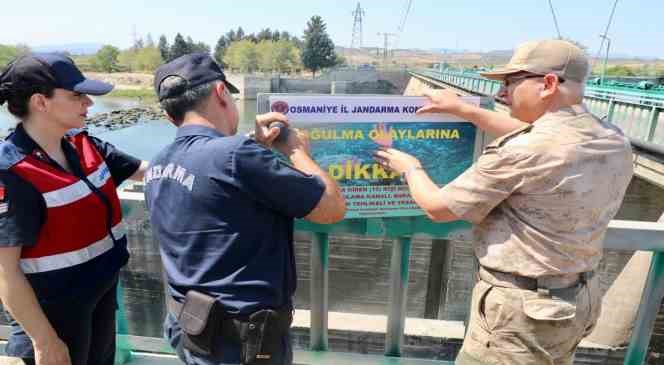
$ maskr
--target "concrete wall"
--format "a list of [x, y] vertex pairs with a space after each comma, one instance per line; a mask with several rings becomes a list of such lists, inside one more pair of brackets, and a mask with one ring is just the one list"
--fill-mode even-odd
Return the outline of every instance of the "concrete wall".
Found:
[[317, 79], [301, 79], [255, 75], [233, 74], [228, 74], [228, 80], [240, 89], [239, 99], [255, 100], [258, 93], [297, 93], [338, 94], [402, 94], [409, 78], [405, 71], [378, 72], [374, 71], [337, 71]]
[[271, 82], [270, 78], [265, 78], [256, 76], [239, 74], [228, 74], [228, 80], [240, 90], [239, 96], [238, 94], [239, 99], [255, 100], [258, 93], [264, 93], [271, 92]]

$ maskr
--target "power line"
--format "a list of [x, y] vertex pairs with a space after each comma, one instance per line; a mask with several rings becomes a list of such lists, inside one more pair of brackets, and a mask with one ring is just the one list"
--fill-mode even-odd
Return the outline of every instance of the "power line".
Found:
[[406, 3], [404, 9], [404, 13], [402, 17], [401, 21], [397, 29], [398, 30], [394, 44], [395, 49], [397, 47], [401, 36], [404, 30], [406, 22], [412, 7], [412, 0], [406, 0]]
[[401, 34], [403, 32], [407, 18], [408, 18], [409, 14], [412, 4], [412, 0], [408, 0], [407, 3], [406, 9], [398, 30]]
[[555, 12], [552, 2], [552, 0], [548, 0], [550, 6], [550, 10], [552, 15], [555, 26], [558, 36], [559, 39], [563, 39], [562, 38], [556, 15]]
[[358, 1], [356, 8], [352, 14], [354, 18], [353, 24], [351, 46], [351, 50], [357, 46], [361, 49], [363, 45], [363, 35], [362, 24], [363, 16], [365, 15], [365, 11], [361, 7], [360, 3]]
[[376, 34], [379, 36], [383, 36], [384, 38], [384, 44], [383, 57], [385, 62], [387, 62], [387, 60], [389, 53], [389, 42], [388, 37], [395, 37], [399, 34], [383, 32], [380, 32]]
[[615, 12], [617, 6], [618, 0], [615, 0], [614, 3], [610, 16], [603, 34], [600, 36], [603, 36], [596, 56], [593, 60], [593, 64], [591, 68], [591, 69], [594, 68], [595, 63], [597, 59], [599, 59], [601, 52], [603, 49], [608, 32], [612, 23], [612, 22]]

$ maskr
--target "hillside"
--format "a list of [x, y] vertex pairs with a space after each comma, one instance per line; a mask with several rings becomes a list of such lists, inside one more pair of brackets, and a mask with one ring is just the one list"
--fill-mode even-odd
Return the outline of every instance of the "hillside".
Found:
[[[512, 55], [513, 50], [499, 50], [483, 52], [444, 50], [440, 51], [434, 50], [396, 49], [391, 51], [387, 60], [388, 66], [429, 67], [433, 64], [440, 63], [446, 63], [452, 66], [470, 68], [475, 66], [489, 68], [506, 64]], [[369, 64], [380, 66], [384, 64], [383, 50], [375, 47], [365, 47], [361, 49], [353, 49], [342, 47], [336, 47], [336, 51], [344, 57], [349, 64], [354, 65]], [[609, 59], [608, 66], [622, 65], [632, 68], [647, 66], [659, 69], [664, 67], [664, 60], [618, 57]], [[590, 61], [596, 69], [602, 65], [603, 59], [596, 59]]]

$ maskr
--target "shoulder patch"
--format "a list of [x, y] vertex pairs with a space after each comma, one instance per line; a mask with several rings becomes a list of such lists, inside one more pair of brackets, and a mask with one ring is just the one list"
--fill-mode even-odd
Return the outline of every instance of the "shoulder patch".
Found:
[[18, 151], [15, 145], [8, 141], [0, 142], [0, 170], [8, 170], [17, 163], [24, 159], [25, 155]]
[[9, 210], [9, 203], [7, 200], [6, 187], [2, 185], [0, 185], [0, 217], [4, 216]]

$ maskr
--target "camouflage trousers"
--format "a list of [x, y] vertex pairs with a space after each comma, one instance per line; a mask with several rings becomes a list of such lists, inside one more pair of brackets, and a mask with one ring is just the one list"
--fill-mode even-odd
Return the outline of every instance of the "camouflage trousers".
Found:
[[482, 280], [478, 281], [473, 290], [470, 317], [468, 327], [462, 348], [456, 360], [456, 365], [564, 365], [572, 365], [574, 353], [582, 338], [590, 334], [600, 313], [601, 300], [597, 275], [586, 284], [580, 284], [572, 288], [552, 290], [548, 293], [527, 290], [497, 287]]

